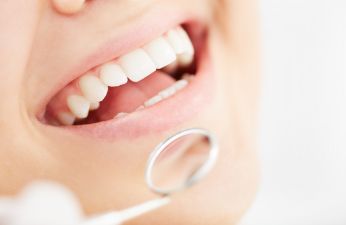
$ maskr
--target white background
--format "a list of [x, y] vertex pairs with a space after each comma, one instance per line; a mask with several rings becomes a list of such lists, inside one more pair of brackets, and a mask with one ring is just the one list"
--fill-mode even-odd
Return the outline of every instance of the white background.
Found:
[[261, 6], [263, 38], [263, 55], [264, 63], [260, 139], [260, 157], [262, 161], [262, 183], [258, 197], [243, 223], [247, 225], [346, 225], [346, 0], [262, 0]]

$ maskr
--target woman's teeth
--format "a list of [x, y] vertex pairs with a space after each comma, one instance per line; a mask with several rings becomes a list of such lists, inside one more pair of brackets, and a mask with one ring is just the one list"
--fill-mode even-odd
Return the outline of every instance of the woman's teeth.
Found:
[[64, 125], [72, 125], [75, 121], [75, 115], [69, 112], [59, 112], [57, 115], [57, 117], [60, 123]]
[[143, 47], [144, 51], [147, 52], [150, 57], [153, 61], [155, 65], [156, 69], [161, 69], [166, 66], [175, 61], [177, 56], [174, 50], [168, 42], [167, 40], [162, 37], [159, 37]]
[[114, 63], [104, 64], [100, 69], [100, 78], [104, 84], [110, 87], [115, 87], [123, 85], [127, 83], [128, 81], [128, 79], [125, 73], [122, 68], [118, 65]]
[[155, 65], [153, 61], [147, 53], [142, 49], [137, 49], [119, 58], [118, 62], [123, 69], [125, 73], [131, 81], [136, 82], [137, 82], [143, 79], [152, 73], [156, 71], [156, 69]]
[[101, 80], [94, 75], [83, 75], [79, 80], [79, 87], [84, 97], [92, 103], [100, 102], [101, 101], [106, 97], [108, 90], [108, 86], [104, 84]]
[[156, 95], [148, 100], [144, 103], [144, 107], [148, 107], [158, 103], [159, 102], [173, 95], [179, 91], [180, 90], [187, 86], [188, 82], [188, 81], [183, 79], [178, 81], [168, 88], [161, 91]]
[[88, 114], [90, 108], [90, 104], [92, 104], [84, 97], [77, 95], [69, 95], [67, 99], [67, 105], [73, 114], [78, 118], [85, 118], [89, 115]]
[[[193, 79], [193, 75], [186, 74], [184, 79], [178, 81], [169, 87], [161, 91], [156, 95], [147, 100], [144, 104], [138, 107], [135, 111], [138, 111], [144, 109], [144, 108], [152, 106], [162, 101], [163, 100], [168, 98], [172, 96], [182, 89], [187, 86], [189, 82], [187, 78], [191, 79], [189, 80]], [[123, 117], [129, 114], [130, 113], [120, 112], [113, 118], [118, 118]]]
[[[121, 56], [115, 60], [99, 66], [86, 74], [73, 81], [57, 94], [48, 105], [51, 110], [59, 122], [63, 125], [72, 125], [78, 119], [82, 119], [87, 118], [90, 111], [98, 109], [102, 100], [104, 100], [107, 95], [109, 87], [118, 87], [126, 84], [129, 80], [133, 82], [139, 82], [160, 68], [167, 71], [172, 71], [179, 67], [185, 67], [192, 64], [194, 57], [194, 49], [191, 41], [185, 30], [181, 26], [168, 31], [163, 35], [153, 40], [142, 47]], [[183, 79], [178, 81], [168, 88], [159, 92], [159, 93], [145, 102], [138, 109], [151, 106], [173, 95], [188, 84], [188, 79]], [[121, 117], [128, 113], [118, 113], [115, 117]]]

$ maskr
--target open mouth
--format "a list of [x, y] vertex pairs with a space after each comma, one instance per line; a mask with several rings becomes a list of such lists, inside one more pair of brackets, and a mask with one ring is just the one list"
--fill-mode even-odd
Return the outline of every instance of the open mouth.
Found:
[[71, 82], [57, 93], [49, 102], [43, 115], [47, 124], [60, 126], [73, 125], [82, 125], [117, 119], [125, 116], [139, 110], [143, 110], [169, 98], [177, 94], [192, 82], [196, 73], [196, 68], [198, 57], [198, 52], [194, 51], [202, 44], [205, 34], [200, 31], [194, 33], [190, 25], [174, 27], [145, 45], [126, 53], [119, 57], [96, 67]]

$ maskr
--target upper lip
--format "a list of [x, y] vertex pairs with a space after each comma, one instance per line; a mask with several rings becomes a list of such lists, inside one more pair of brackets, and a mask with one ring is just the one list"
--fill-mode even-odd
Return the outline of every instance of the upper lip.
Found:
[[[183, 90], [179, 95], [165, 101], [157, 106], [165, 104], [164, 109], [159, 110], [156, 106], [142, 111], [136, 112], [120, 121], [106, 121], [87, 125], [67, 127], [65, 129], [82, 134], [90, 135], [94, 137], [110, 139], [118, 138], [135, 138], [150, 131], [161, 131], [177, 123], [182, 122], [188, 117], [198, 113], [200, 106], [208, 102], [208, 90], [198, 90], [198, 85], [207, 88], [212, 87], [204, 79], [200, 79], [187, 90]], [[72, 68], [68, 74], [62, 78], [65, 79], [59, 84], [47, 95], [39, 108], [40, 110], [38, 114], [39, 119], [42, 119], [42, 113], [49, 101], [56, 93], [70, 82], [94, 67], [113, 59], [144, 44], [154, 38], [162, 34], [171, 28], [194, 19], [190, 14], [179, 12], [168, 11], [163, 13], [165, 18], [164, 20], [158, 20], [158, 15], [154, 13], [149, 13], [130, 26], [127, 32], [112, 38], [101, 44], [99, 48], [86, 57], [80, 64]], [[176, 106], [186, 97], [195, 98], [193, 101], [189, 101], [180, 111]], [[208, 57], [202, 57], [203, 63], [199, 63], [203, 68], [206, 73], [210, 69], [209, 64], [206, 59]], [[157, 114], [162, 113], [170, 116], [171, 121], [167, 118], [159, 118]], [[143, 119], [146, 123], [140, 124], [138, 118]], [[202, 52], [204, 56], [207, 56], [206, 52]], [[189, 106], [187, 110], [186, 106]]]

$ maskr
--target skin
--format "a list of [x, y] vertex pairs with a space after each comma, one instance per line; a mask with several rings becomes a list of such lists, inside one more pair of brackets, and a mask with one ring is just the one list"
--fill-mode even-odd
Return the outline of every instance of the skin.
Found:
[[[172, 204], [153, 213], [143, 216], [138, 220], [133, 220], [130, 224], [236, 224], [250, 205], [255, 195], [258, 178], [258, 168], [255, 150], [255, 139], [258, 87], [258, 59], [257, 4], [255, 0], [195, 0], [189, 1], [181, 0], [115, 1], [108, 0], [89, 2], [78, 14], [73, 16], [62, 13], [47, 0], [13, 0], [0, 2], [0, 74], [1, 78], [0, 89], [0, 195], [14, 195], [28, 182], [38, 179], [48, 179], [62, 183], [74, 191], [79, 198], [86, 213], [91, 214], [112, 209], [124, 208], [155, 197], [146, 187], [143, 181], [143, 172], [146, 158], [153, 147], [169, 134], [182, 128], [202, 125], [215, 132], [220, 140], [221, 156], [213, 172], [202, 182], [185, 192], [174, 196]], [[41, 93], [48, 93], [50, 87], [65, 74], [64, 68], [78, 63], [86, 54], [85, 46], [91, 46], [120, 24], [125, 26], [128, 18], [138, 19], [143, 10], [156, 4], [190, 10], [201, 15], [207, 21], [210, 34], [209, 42], [217, 87], [215, 101], [195, 118], [167, 132], [149, 135], [133, 140], [117, 140], [111, 143], [85, 138], [47, 127], [35, 118]], [[118, 9], [118, 14], [111, 13]], [[112, 23], [109, 19], [112, 14]]]

